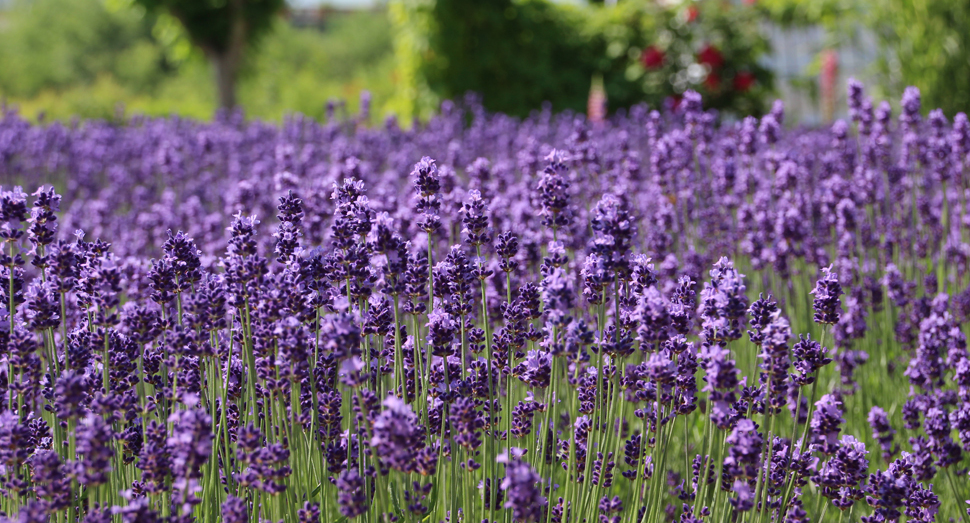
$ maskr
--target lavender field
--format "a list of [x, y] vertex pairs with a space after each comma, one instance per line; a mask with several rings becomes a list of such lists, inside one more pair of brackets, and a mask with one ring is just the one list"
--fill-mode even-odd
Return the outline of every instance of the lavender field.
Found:
[[697, 523], [970, 521], [970, 360], [966, 340], [970, 318], [970, 123], [965, 115], [921, 114], [919, 91], [907, 89], [898, 114], [849, 83], [850, 120], [824, 128], [786, 130], [781, 102], [763, 117], [721, 124], [693, 92], [672, 112], [635, 107], [597, 125], [578, 115], [538, 111], [524, 121], [486, 112], [474, 97], [445, 105], [426, 125], [366, 127], [359, 118], [322, 124], [296, 115], [277, 126], [222, 113], [211, 124], [174, 118], [32, 124], [9, 112], [0, 121], [0, 412], [0, 520], [23, 522], [202, 522]]

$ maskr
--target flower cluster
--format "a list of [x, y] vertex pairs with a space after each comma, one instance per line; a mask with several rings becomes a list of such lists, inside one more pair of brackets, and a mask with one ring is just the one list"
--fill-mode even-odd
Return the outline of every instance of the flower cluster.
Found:
[[[596, 126], [570, 115], [540, 111], [523, 121], [485, 112], [472, 97], [405, 131], [391, 120], [382, 129], [293, 118], [278, 126], [221, 115], [211, 123], [139, 118], [126, 123], [30, 124], [8, 111], [0, 121], [0, 315], [0, 518], [20, 521], [310, 523], [339, 520], [543, 523], [796, 522], [853, 518], [872, 523], [962, 518], [970, 487], [966, 472], [970, 438], [970, 365], [965, 328], [970, 316], [969, 125], [965, 116], [921, 115], [917, 91], [907, 91], [898, 123], [855, 82], [849, 88], [852, 120], [824, 129], [785, 130], [782, 103], [764, 115], [721, 124], [696, 93], [685, 94], [682, 107], [661, 114], [639, 105]], [[713, 72], [724, 67], [709, 48], [701, 53]]]

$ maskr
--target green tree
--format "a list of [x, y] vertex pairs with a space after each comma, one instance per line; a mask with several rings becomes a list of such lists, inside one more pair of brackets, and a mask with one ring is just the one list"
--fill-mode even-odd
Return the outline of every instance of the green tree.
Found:
[[272, 28], [273, 18], [285, 5], [285, 0], [134, 0], [151, 11], [165, 11], [178, 20], [184, 27], [190, 41], [203, 52], [211, 64], [214, 73], [220, 107], [229, 108], [236, 106], [236, 86], [246, 48], [256, 42]]

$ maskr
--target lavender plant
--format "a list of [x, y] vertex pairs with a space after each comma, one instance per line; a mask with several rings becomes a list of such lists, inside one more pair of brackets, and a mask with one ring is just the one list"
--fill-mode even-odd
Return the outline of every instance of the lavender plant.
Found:
[[404, 130], [391, 118], [378, 130], [335, 120], [323, 125], [295, 115], [278, 126], [221, 113], [212, 123], [138, 117], [118, 126], [101, 122], [30, 124], [8, 110], [0, 123], [0, 417], [0, 510], [3, 522], [321, 522], [656, 523], [969, 521], [970, 367], [966, 342], [970, 317], [970, 216], [967, 205], [970, 128], [965, 115], [922, 117], [918, 90], [907, 89], [898, 120], [854, 82], [849, 84], [850, 120], [825, 129], [784, 130], [784, 106], [777, 102], [765, 117], [720, 124], [695, 92], [664, 113], [637, 106], [595, 127], [574, 114], [539, 111], [523, 121], [484, 111], [475, 98], [445, 104], [433, 120]]

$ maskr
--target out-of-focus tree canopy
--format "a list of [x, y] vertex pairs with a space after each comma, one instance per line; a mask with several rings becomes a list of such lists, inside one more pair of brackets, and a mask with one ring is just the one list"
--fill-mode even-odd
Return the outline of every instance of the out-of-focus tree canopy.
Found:
[[139, 4], [154, 12], [165, 11], [178, 20], [184, 27], [191, 42], [202, 50], [213, 66], [215, 74], [220, 105], [226, 109], [236, 106], [236, 85], [246, 46], [253, 44], [272, 28], [275, 16], [285, 5], [285, 0], [134, 0]]
[[[30, 118], [43, 114], [50, 118], [68, 119], [74, 116], [110, 119], [124, 114], [179, 115], [210, 119], [219, 105], [210, 64], [200, 49], [192, 46], [182, 25], [168, 14], [151, 12], [129, 0], [16, 0], [9, 10], [0, 11], [0, 99]], [[391, 26], [384, 10], [365, 10], [350, 12], [328, 11], [312, 12], [314, 23], [296, 28], [283, 16], [272, 16], [273, 28], [260, 40], [258, 51], [245, 54], [237, 86], [237, 102], [248, 117], [277, 120], [296, 111], [322, 120], [329, 100], [346, 100], [346, 105], [337, 104], [337, 114], [356, 111], [359, 93], [370, 90], [372, 114], [379, 117], [389, 112], [388, 102], [399, 86], [395, 81]]]

